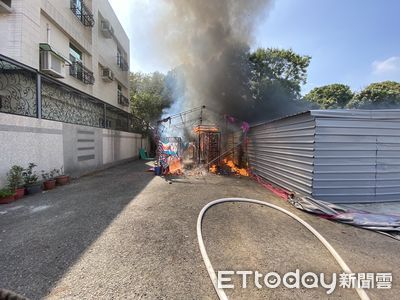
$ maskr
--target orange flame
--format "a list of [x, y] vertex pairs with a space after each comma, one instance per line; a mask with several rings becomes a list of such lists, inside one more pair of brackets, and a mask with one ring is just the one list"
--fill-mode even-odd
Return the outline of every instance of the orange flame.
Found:
[[213, 132], [217, 133], [219, 132], [219, 128], [215, 126], [211, 125], [199, 125], [193, 128], [193, 132], [197, 134], [205, 132], [205, 133], [209, 132]]
[[216, 174], [218, 169], [217, 170], [217, 165], [213, 164], [215, 165], [212, 165], [209, 169], [209, 171]]
[[250, 176], [249, 175], [248, 171], [244, 168], [238, 168], [232, 160], [229, 160], [226, 158], [223, 160], [226, 165], [232, 169], [230, 170], [238, 175], [245, 176]]

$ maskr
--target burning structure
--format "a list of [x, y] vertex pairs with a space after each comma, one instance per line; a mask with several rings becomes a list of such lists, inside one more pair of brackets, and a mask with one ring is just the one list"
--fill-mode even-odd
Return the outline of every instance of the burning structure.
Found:
[[[169, 136], [178, 136], [173, 131], [171, 121], [174, 116], [181, 119], [183, 126], [178, 131], [183, 138], [185, 146], [190, 143], [196, 152], [196, 159], [184, 159], [187, 165], [202, 163], [216, 173], [238, 173], [244, 174], [247, 167], [243, 147], [236, 149], [237, 140], [230, 146], [229, 136], [237, 131], [242, 132], [248, 131], [248, 123], [240, 121], [239, 127], [232, 124], [239, 119], [251, 122], [269, 119], [277, 116], [276, 110], [293, 112], [294, 103], [285, 103], [283, 99], [275, 100], [280, 105], [274, 105], [271, 100], [267, 109], [263, 106], [267, 101], [258, 100], [252, 84], [255, 70], [249, 58], [250, 46], [253, 40], [253, 32], [258, 23], [263, 20], [268, 11], [271, 0], [256, 0], [242, 1], [238, 0], [202, 1], [170, 0], [162, 2], [165, 8], [152, 28], [151, 35], [158, 45], [153, 50], [162, 49], [162, 53], [154, 53], [154, 56], [166, 58], [164, 62], [173, 67], [171, 85], [174, 92], [172, 106], [164, 112], [163, 121], [168, 122], [171, 129]], [[193, 122], [183, 117], [185, 111], [200, 112], [200, 117]], [[201, 105], [213, 110], [206, 119], [202, 109], [196, 110]], [[221, 165], [228, 166], [228, 164], [236, 166], [218, 169]], [[257, 95], [263, 94], [258, 88]]]
[[212, 125], [197, 125], [194, 129], [195, 134], [198, 136], [198, 141], [197, 145], [198, 153], [198, 163], [203, 164], [219, 163], [221, 146], [221, 133], [219, 127]]
[[[246, 137], [229, 137], [247, 130], [239, 127], [225, 130], [227, 119], [223, 114], [252, 122], [267, 120], [306, 109], [272, 100], [268, 109], [261, 105], [259, 99], [254, 97], [250, 85], [252, 70], [247, 56], [253, 37], [254, 28], [267, 12], [270, 0], [241, 0], [201, 1], [171, 0], [163, 2], [166, 6], [159, 23], [154, 26], [152, 34], [162, 52], [160, 57], [167, 57], [169, 65], [178, 66], [175, 70], [183, 81], [182, 88], [175, 91], [173, 107], [164, 114], [171, 114], [203, 104], [217, 112], [207, 120], [203, 115], [194, 122], [185, 122], [184, 143], [191, 143], [196, 163], [203, 162], [214, 172], [219, 172], [218, 167], [223, 164], [245, 169], [249, 167], [250, 171], [285, 189], [308, 196], [338, 203], [349, 202], [364, 202], [400, 200], [398, 146], [396, 140], [399, 130], [397, 111], [311, 111], [251, 127]], [[193, 127], [212, 123], [220, 133], [199, 130], [198, 134], [193, 133]], [[279, 113], [274, 113], [273, 108], [280, 109]], [[212, 164], [218, 155], [219, 162]]]
[[248, 132], [239, 129], [228, 131], [214, 125], [197, 125], [192, 128], [197, 139], [195, 143], [196, 152], [193, 156], [199, 164], [203, 164], [213, 173], [222, 174], [257, 175], [289, 192], [333, 203], [358, 203], [400, 201], [400, 110], [312, 110], [283, 118], [250, 126]]
[[[157, 164], [163, 168], [168, 173], [179, 173], [177, 169], [182, 173], [184, 168], [191, 169], [194, 165], [198, 166], [217, 174], [230, 174], [247, 175], [247, 170], [238, 167], [238, 162], [242, 159], [236, 159], [235, 152], [238, 145], [231, 144], [234, 140], [229, 139], [230, 136], [234, 137], [234, 132], [240, 128], [234, 123], [238, 121], [232, 117], [228, 117], [224, 115], [220, 115], [220, 119], [227, 121], [224, 129], [220, 126], [212, 124], [202, 124], [208, 121], [205, 113], [206, 107], [201, 105], [201, 107], [189, 110], [170, 117], [165, 118], [158, 122], [157, 135], [156, 143], [158, 144], [157, 159]], [[176, 132], [177, 126], [174, 120], [178, 119], [179, 131], [183, 136], [178, 138], [168, 136]], [[186, 114], [191, 114], [200, 112], [199, 118], [189, 118], [189, 123], [185, 122]], [[249, 128], [247, 122], [242, 122], [241, 127], [243, 132], [247, 132]], [[236, 154], [241, 153], [238, 149]], [[161, 124], [169, 123], [165, 126]], [[217, 118], [213, 116], [214, 121]], [[181, 167], [177, 168], [178, 164]]]

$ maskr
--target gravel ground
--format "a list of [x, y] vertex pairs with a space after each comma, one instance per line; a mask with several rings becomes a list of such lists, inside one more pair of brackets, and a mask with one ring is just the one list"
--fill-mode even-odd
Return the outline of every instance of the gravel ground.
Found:
[[[335, 248], [354, 272], [393, 272], [393, 287], [389, 290], [372, 289], [367, 292], [372, 299], [394, 299], [398, 297], [400, 272], [399, 242], [382, 235], [353, 227], [335, 223], [298, 211], [249, 179], [211, 175], [200, 177], [179, 177], [169, 181], [146, 172], [147, 166], [140, 160], [81, 178], [64, 187], [38, 195], [30, 196], [12, 204], [0, 206], [0, 286], [20, 293], [33, 299], [217, 299], [204, 265], [198, 247], [196, 233], [196, 222], [199, 211], [209, 201], [224, 197], [244, 197], [267, 201], [281, 206], [295, 213], [314, 226]], [[208, 253], [216, 270], [251, 270], [263, 273], [275, 271], [281, 274], [298, 269], [303, 273], [309, 271], [330, 274], [341, 271], [330, 255], [314, 236], [299, 224], [285, 215], [268, 208], [250, 204], [227, 203], [213, 207], [207, 213], [203, 222], [203, 232]], [[256, 288], [251, 282], [247, 289], [240, 288], [240, 277], [232, 276], [236, 289], [226, 290], [231, 299], [295, 299], [326, 298], [325, 289]], [[337, 288], [329, 299], [358, 299], [355, 290]]]

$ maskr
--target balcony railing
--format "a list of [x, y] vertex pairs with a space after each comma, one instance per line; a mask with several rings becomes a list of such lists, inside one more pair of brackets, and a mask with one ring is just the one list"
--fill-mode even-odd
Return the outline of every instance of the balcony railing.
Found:
[[90, 84], [90, 85], [94, 84], [95, 79], [93, 73], [82, 64], [81, 62], [75, 61], [74, 63], [73, 61], [70, 67], [70, 75], [76, 78], [86, 84]]
[[20, 115], [80, 125], [105, 128], [130, 132], [141, 132], [144, 123], [127, 111], [103, 101], [38, 71], [0, 54], [0, 112], [4, 113]]
[[87, 6], [83, 0], [70, 0], [70, 7], [72, 11], [75, 15], [80, 21], [83, 25], [89, 27], [93, 27], [95, 23], [94, 19], [93, 14], [89, 8]]
[[119, 92], [118, 95], [118, 104], [122, 105], [123, 106], [127, 106], [125, 107], [129, 106], [129, 100], [128, 98], [124, 96]]
[[129, 70], [129, 66], [127, 62], [122, 55], [118, 55], [117, 58], [117, 64], [123, 71], [127, 71]]

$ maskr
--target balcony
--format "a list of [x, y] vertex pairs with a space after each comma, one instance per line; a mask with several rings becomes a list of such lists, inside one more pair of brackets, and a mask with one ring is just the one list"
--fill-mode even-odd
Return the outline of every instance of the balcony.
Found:
[[129, 105], [129, 99], [127, 97], [123, 96], [121, 92], [118, 92], [118, 104], [122, 105], [123, 106], [128, 107]]
[[70, 75], [81, 81], [86, 84], [93, 85], [95, 80], [93, 73], [82, 64], [81, 62], [76, 61], [72, 63], [70, 67]]
[[89, 8], [87, 6], [83, 0], [70, 0], [70, 7], [72, 11], [78, 19], [84, 26], [89, 27], [93, 27], [95, 23], [94, 19], [93, 14]]
[[129, 66], [127, 62], [122, 55], [118, 55], [117, 58], [117, 64], [122, 70], [123, 71], [127, 71], [129, 70]]

